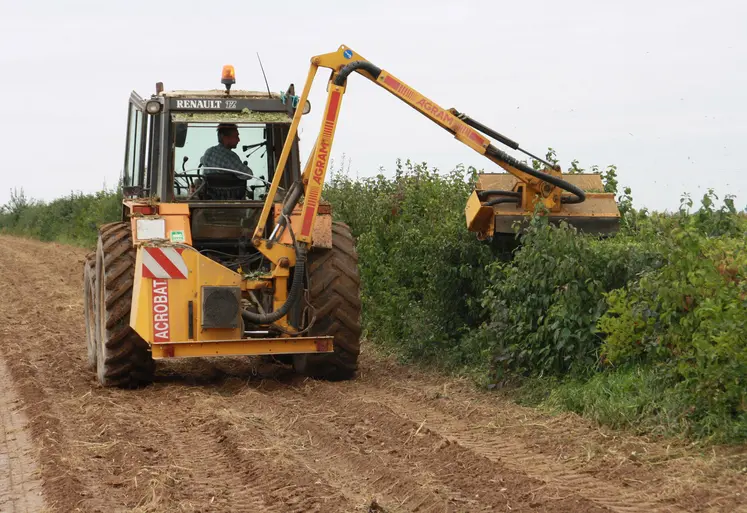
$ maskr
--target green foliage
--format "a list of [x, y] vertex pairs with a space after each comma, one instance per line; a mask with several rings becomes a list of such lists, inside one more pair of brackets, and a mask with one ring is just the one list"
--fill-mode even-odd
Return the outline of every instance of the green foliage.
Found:
[[[680, 211], [673, 214], [634, 209], [630, 188], [620, 188], [616, 166], [583, 168], [573, 160], [569, 173], [600, 173], [605, 191], [616, 195], [622, 218], [621, 233], [602, 239], [577, 233], [571, 226], [550, 224], [545, 216], [533, 216], [509, 262], [496, 257], [488, 244], [478, 243], [464, 227], [464, 205], [474, 178], [474, 170], [439, 174], [422, 164], [399, 163], [393, 180], [382, 175], [357, 181], [337, 172], [327, 193], [337, 216], [350, 224], [358, 240], [364, 299], [364, 320], [368, 337], [408, 358], [440, 363], [458, 371], [467, 371], [493, 386], [513, 382], [521, 384], [519, 396], [555, 408], [575, 411], [612, 426], [722, 441], [742, 440], [747, 436], [747, 327], [747, 283], [745, 279], [747, 218], [736, 210], [729, 196], [718, 209], [713, 192], [704, 195], [700, 209], [691, 214], [692, 201], [685, 195]], [[549, 148], [545, 160], [557, 164], [555, 152]]]
[[732, 202], [727, 202], [719, 211], [714, 209], [714, 195], [710, 191], [702, 200], [702, 208], [692, 216], [685, 209], [673, 220], [669, 237], [659, 240], [666, 261], [661, 267], [649, 270], [639, 279], [608, 294], [609, 310], [599, 319], [598, 328], [607, 335], [602, 353], [610, 365], [645, 364], [657, 370], [688, 403], [687, 415], [690, 427], [697, 436], [723, 438], [722, 423], [713, 424], [714, 418], [738, 418], [740, 423], [747, 423], [747, 280], [747, 221], [737, 215]]
[[20, 192], [13, 190], [11, 194], [11, 200], [0, 209], [0, 232], [34, 237], [47, 241], [55, 241], [87, 246], [95, 245], [97, 233], [97, 226], [107, 222], [119, 220], [121, 216], [121, 193], [117, 190], [105, 190], [93, 194], [71, 193], [67, 196], [46, 203], [27, 199], [22, 190]]
[[548, 222], [545, 217], [535, 217], [522, 237], [522, 245], [510, 263], [496, 262], [488, 266], [489, 282], [482, 296], [482, 306], [488, 313], [488, 319], [473, 336], [483, 341], [494, 357], [496, 380], [504, 380], [507, 376], [587, 374], [597, 368], [602, 340], [596, 328], [597, 319], [607, 310], [604, 293], [621, 287], [643, 270], [656, 266], [660, 258], [655, 249], [624, 236], [604, 241], [578, 234], [576, 230], [564, 223], [556, 227]]
[[747, 438], [747, 417], [743, 414], [735, 416], [718, 408], [708, 411], [702, 418], [694, 418], [691, 412], [693, 407], [689, 395], [682, 393], [658, 368], [645, 365], [636, 365], [596, 374], [587, 380], [571, 379], [544, 387], [544, 394], [535, 393], [535, 397], [543, 395], [542, 400], [534, 402], [555, 410], [572, 411], [605, 425], [635, 432], [708, 439], [712, 442], [740, 441]]
[[454, 361], [461, 358], [458, 340], [467, 330], [481, 322], [477, 299], [485, 283], [484, 267], [492, 260], [490, 247], [477, 241], [465, 228], [464, 207], [471, 190], [476, 170], [459, 167], [451, 172], [440, 174], [426, 165], [398, 161], [393, 179], [381, 175], [356, 181], [340, 171], [335, 172], [324, 196], [332, 202], [335, 215], [349, 224], [357, 239], [364, 308], [364, 325], [369, 337], [380, 343], [397, 349], [405, 358], [434, 361]]

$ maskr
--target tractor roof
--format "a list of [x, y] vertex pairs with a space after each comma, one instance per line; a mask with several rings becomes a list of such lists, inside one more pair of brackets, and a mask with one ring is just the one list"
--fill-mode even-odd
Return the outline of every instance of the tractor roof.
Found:
[[164, 91], [159, 95], [169, 98], [209, 98], [234, 99], [236, 98], [262, 100], [260, 99], [273, 100], [281, 99], [280, 93], [269, 93], [266, 91], [231, 90], [230, 95], [227, 95], [225, 89], [215, 89], [211, 90], [206, 90], [192, 91], [186, 90]]

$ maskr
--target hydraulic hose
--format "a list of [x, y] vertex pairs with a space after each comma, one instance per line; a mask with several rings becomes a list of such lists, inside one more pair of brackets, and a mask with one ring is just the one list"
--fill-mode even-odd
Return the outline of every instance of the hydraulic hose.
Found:
[[562, 179], [532, 168], [490, 144], [486, 150], [486, 154], [505, 162], [510, 165], [534, 177], [547, 182], [560, 188], [572, 194], [574, 196], [561, 196], [561, 203], [574, 204], [583, 202], [586, 198], [584, 191], [578, 187]]
[[278, 220], [276, 225], [270, 237], [270, 240], [274, 240], [277, 234], [286, 226], [288, 217], [294, 209], [304, 191], [303, 185], [300, 180], [294, 182], [289, 189], [284, 200], [282, 210], [282, 214]]
[[334, 83], [337, 86], [343, 86], [351, 73], [359, 69], [366, 71], [376, 80], [381, 72], [381, 69], [368, 61], [355, 61], [348, 64], [341, 69], [335, 78]]
[[268, 313], [256, 313], [245, 310], [241, 312], [242, 318], [251, 323], [263, 325], [270, 324], [282, 318], [298, 300], [303, 291], [307, 251], [304, 243], [297, 243], [295, 248], [296, 250], [296, 261], [291, 288], [287, 299], [283, 305], [275, 311]]
[[483, 201], [487, 197], [496, 195], [501, 196], [505, 196], [515, 198], [521, 198], [521, 193], [515, 191], [493, 190], [485, 190], [481, 191], [478, 191], [478, 198]]
[[517, 204], [521, 202], [521, 193], [516, 191], [493, 190], [478, 191], [478, 199], [483, 201], [488, 197], [497, 195], [502, 197], [492, 199], [483, 204], [483, 206], [491, 206], [504, 203], [515, 203]]
[[520, 204], [520, 198], [506, 197], [501, 198], [497, 198], [490, 200], [482, 205], [487, 207], [499, 204], [507, 203], [511, 203]]

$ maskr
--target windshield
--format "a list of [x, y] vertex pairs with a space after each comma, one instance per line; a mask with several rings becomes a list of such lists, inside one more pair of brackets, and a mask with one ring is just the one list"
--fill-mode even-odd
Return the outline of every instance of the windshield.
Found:
[[[200, 166], [202, 157], [209, 148], [218, 145], [217, 129], [218, 123], [186, 123], [186, 138], [182, 147], [175, 147], [174, 156], [175, 181], [174, 188], [174, 193], [177, 198], [187, 198], [199, 172], [204, 175]], [[232, 150], [251, 171], [253, 176], [266, 180], [268, 175], [266, 124], [245, 124], [237, 123], [240, 140], [237, 147]], [[262, 181], [249, 179], [247, 184], [249, 188], [248, 199], [260, 200], [267, 191]], [[237, 175], [245, 179], [245, 176]]]

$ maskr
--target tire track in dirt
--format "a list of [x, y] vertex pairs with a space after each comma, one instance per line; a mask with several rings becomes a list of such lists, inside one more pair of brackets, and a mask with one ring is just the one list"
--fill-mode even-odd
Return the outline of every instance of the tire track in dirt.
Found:
[[[290, 419], [290, 429], [298, 433], [312, 433], [319, 441], [317, 446], [321, 451], [312, 451], [310, 456], [317, 458], [325, 453], [339, 455], [334, 466], [351, 468], [360, 477], [355, 485], [368, 490], [368, 496], [376, 497], [380, 504], [395, 511], [494, 511], [501, 509], [516, 511], [607, 511], [572, 493], [561, 497], [543, 490], [543, 482], [526, 477], [524, 473], [507, 470], [500, 462], [494, 462], [450, 442], [442, 437], [405, 418], [393, 414], [390, 410], [360, 399], [357, 393], [351, 395], [349, 385], [334, 384], [322, 393], [313, 385], [290, 389], [286, 387], [261, 395], [257, 400], [282, 404], [284, 413], [306, 408], [306, 415]], [[282, 421], [289, 421], [288, 414]]]
[[[177, 458], [180, 464], [190, 466], [190, 478], [175, 496], [190, 494], [192, 499], [204, 504], [209, 503], [215, 507], [225, 507], [227, 511], [259, 511], [292, 513], [334, 511], [353, 511], [355, 507], [350, 497], [333, 485], [318, 477], [313, 477], [297, 460], [293, 449], [284, 447], [278, 442], [283, 439], [251, 412], [257, 405], [244, 405], [230, 394], [228, 399], [216, 394], [194, 392], [191, 398], [180, 397], [181, 401], [187, 400], [185, 407], [191, 410], [191, 421], [184, 423], [169, 443], [170, 456]], [[172, 413], [168, 410], [153, 418], [155, 424], [170, 424]], [[197, 487], [206, 493], [200, 496], [191, 491], [195, 482], [205, 486]], [[241, 426], [240, 435], [233, 426]], [[216, 473], [216, 469], [224, 469], [220, 476]]]
[[[54, 490], [65, 490], [70, 500], [62, 500], [62, 509], [75, 507], [71, 501], [81, 493], [80, 485], [73, 476], [73, 470], [60, 458], [61, 446], [60, 442], [61, 424], [59, 418], [49, 413], [50, 405], [42, 387], [38, 386], [39, 367], [25, 345], [25, 336], [30, 336], [36, 343], [43, 343], [49, 339], [43, 324], [33, 321], [41, 311], [28, 307], [26, 302], [30, 297], [40, 304], [40, 298], [50, 298], [48, 289], [38, 298], [29, 293], [30, 269], [15, 265], [19, 252], [13, 250], [16, 239], [4, 239], [0, 245], [0, 276], [2, 291], [0, 295], [0, 308], [5, 318], [0, 328], [0, 351], [9, 374], [24, 403], [23, 408], [28, 419], [27, 426], [38, 449], [39, 459], [38, 467], [42, 478], [42, 489], [50, 507], [57, 508], [61, 506], [47, 491]], [[20, 252], [21, 260], [30, 258], [24, 252]], [[50, 279], [47, 286], [53, 286], [56, 280]]]
[[[637, 467], [628, 459], [601, 458], [593, 465], [581, 462], [587, 438], [608, 454], [628, 448], [595, 436], [578, 419], [561, 422], [470, 389], [446, 393], [448, 379], [390, 363], [381, 357], [363, 354], [361, 376], [353, 382], [333, 383], [305, 380], [280, 367], [263, 365], [246, 358], [174, 361], [158, 365], [156, 384], [141, 390], [127, 391], [99, 388], [93, 372], [87, 370], [82, 316], [81, 269], [85, 251], [58, 245], [0, 236], [0, 311], [8, 318], [0, 327], [0, 351], [24, 405], [31, 434], [38, 451], [43, 491], [49, 507], [58, 512], [264, 511], [271, 512], [411, 512], [554, 511], [594, 512], [601, 511], [738, 511], [745, 506], [743, 476], [698, 464], [692, 473], [675, 466]], [[528, 419], [519, 430], [510, 426], [519, 416]], [[661, 495], [656, 489], [666, 485], [675, 490]], [[635, 447], [654, 448], [635, 438]], [[694, 453], [681, 452], [696, 462]]]
[[[642, 438], [610, 430], [609, 434], [572, 415], [551, 416], [498, 399], [494, 393], [478, 392], [458, 380], [448, 380], [433, 373], [414, 375], [412, 371], [385, 361], [379, 361], [379, 376], [361, 380], [359, 394], [364, 402], [374, 402], [393, 411], [394, 415], [409, 419], [476, 453], [543, 481], [561, 493], [572, 491], [609, 510], [625, 512], [654, 511], [671, 512], [694, 511], [746, 511], [747, 482], [744, 478], [747, 462], [747, 446], [721, 449], [722, 457], [716, 457], [716, 448], [711, 449], [714, 459], [707, 463], [692, 447], [685, 449], [686, 443], [669, 440], [662, 443], [651, 443]], [[712, 464], [720, 460], [721, 468]]]
[[590, 476], [580, 474], [550, 461], [546, 455], [535, 453], [522, 443], [514, 439], [504, 440], [492, 433], [489, 427], [484, 425], [473, 425], [454, 417], [394, 395], [382, 394], [380, 390], [371, 390], [364, 401], [371, 401], [391, 409], [394, 414], [418, 422], [421, 418], [424, 426], [429, 425], [428, 430], [441, 434], [447, 440], [495, 462], [501, 462], [510, 468], [524, 471], [529, 476], [539, 480], [558, 490], [572, 490], [596, 504], [617, 513], [636, 513], [660, 511], [670, 513], [683, 513], [679, 507], [661, 505], [633, 490], [625, 490]]

